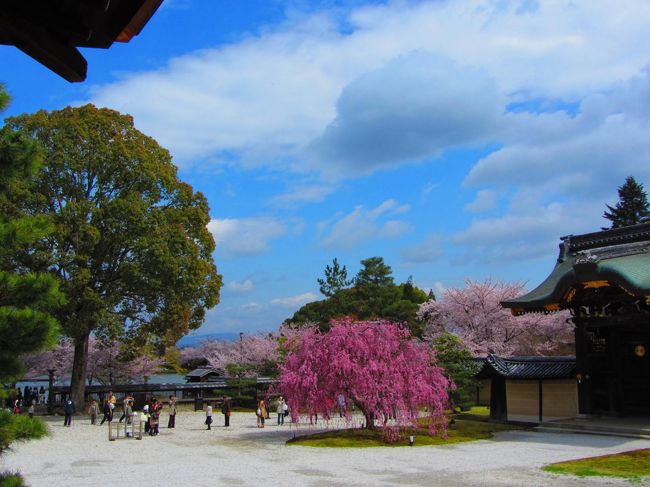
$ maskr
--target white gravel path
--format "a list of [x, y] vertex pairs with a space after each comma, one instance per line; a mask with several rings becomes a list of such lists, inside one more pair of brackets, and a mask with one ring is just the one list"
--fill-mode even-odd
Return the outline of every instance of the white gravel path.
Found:
[[[446, 446], [349, 449], [332, 449], [286, 446], [285, 441], [293, 435], [316, 431], [314, 427], [277, 426], [272, 418], [265, 429], [257, 429], [253, 413], [233, 413], [230, 429], [223, 428], [222, 414], [216, 414], [212, 431], [205, 430], [203, 413], [179, 412], [176, 430], [164, 428], [168, 417], [163, 413], [160, 437], [145, 436], [142, 441], [127, 439], [108, 442], [106, 426], [91, 426], [86, 418], [76, 419], [71, 428], [65, 428], [61, 417], [46, 417], [52, 434], [49, 438], [17, 444], [0, 457], [0, 470], [19, 470], [32, 487], [105, 485], [126, 482], [131, 486], [156, 485], [197, 486], [283, 486], [545, 486], [630, 485], [623, 480], [594, 478], [584, 479], [549, 474], [541, 471], [539, 467], [553, 462], [650, 447], [650, 441], [601, 436], [513, 431], [498, 434], [494, 439]], [[337, 421], [330, 427], [338, 427]]]

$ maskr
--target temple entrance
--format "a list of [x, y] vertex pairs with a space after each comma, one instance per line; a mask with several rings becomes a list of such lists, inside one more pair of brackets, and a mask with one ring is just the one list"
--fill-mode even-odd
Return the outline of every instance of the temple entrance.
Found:
[[583, 384], [587, 398], [582, 405], [581, 410], [589, 414], [610, 415], [627, 415], [650, 414], [650, 347], [650, 333], [633, 326], [623, 327], [612, 326], [588, 331], [586, 335], [587, 349], [587, 360], [586, 369], [590, 379]]
[[622, 338], [621, 355], [621, 362], [622, 408], [624, 414], [650, 414], [650, 384], [647, 380], [650, 376], [650, 336], [647, 332], [643, 334], [638, 332], [634, 334], [624, 334]]

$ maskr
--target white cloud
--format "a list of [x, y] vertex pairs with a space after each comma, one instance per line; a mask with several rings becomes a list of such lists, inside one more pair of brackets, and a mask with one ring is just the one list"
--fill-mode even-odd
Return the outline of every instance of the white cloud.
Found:
[[488, 211], [494, 208], [496, 204], [496, 199], [497, 195], [495, 191], [491, 190], [480, 190], [477, 194], [475, 200], [465, 205], [465, 211], [476, 213]]
[[312, 185], [310, 186], [298, 186], [287, 192], [276, 196], [270, 199], [269, 202], [272, 206], [288, 208], [307, 203], [319, 203], [325, 200], [325, 198], [336, 190], [335, 186], [325, 185]]
[[318, 296], [311, 292], [307, 292], [297, 295], [283, 298], [279, 298], [271, 300], [271, 304], [286, 307], [294, 308], [298, 308], [304, 305], [304, 304], [318, 300]]
[[456, 255], [456, 260], [463, 263], [479, 261], [506, 262], [515, 259], [535, 258], [541, 255], [548, 255], [556, 251], [560, 235], [577, 234], [598, 230], [603, 205], [587, 205], [583, 203], [574, 203], [568, 204], [554, 203], [544, 206], [531, 200], [529, 207], [520, 199], [521, 204], [507, 214], [499, 217], [473, 220], [469, 227], [453, 236], [454, 243], [460, 246], [460, 254]]
[[505, 108], [505, 98], [501, 96], [494, 81], [481, 70], [458, 66], [447, 58], [422, 51], [414, 51], [394, 60], [377, 70], [365, 74], [345, 87], [337, 103], [337, 117], [309, 148], [318, 167], [327, 173], [340, 174], [367, 174], [381, 167], [392, 167], [410, 161], [417, 161], [439, 155], [445, 149], [461, 145], [484, 142], [498, 130], [501, 123], [500, 116]]
[[273, 218], [267, 217], [231, 219], [212, 219], [208, 225], [208, 230], [212, 232], [216, 241], [218, 255], [225, 258], [231, 258], [259, 254], [270, 250], [269, 241], [273, 239], [281, 237], [287, 233], [287, 225]]
[[232, 281], [228, 282], [226, 288], [230, 291], [237, 294], [242, 293], [246, 293], [252, 291], [254, 288], [253, 280], [247, 279], [241, 282], [237, 281]]
[[397, 2], [354, 9], [342, 20], [322, 14], [293, 17], [285, 23], [228, 45], [205, 49], [172, 59], [164, 69], [132, 74], [115, 83], [91, 87], [91, 102], [133, 114], [137, 126], [171, 149], [177, 163], [234, 164], [303, 169], [301, 155], [314, 139], [316, 166], [337, 175], [367, 173], [378, 167], [392, 167], [405, 161], [427, 157], [449, 146], [476, 141], [489, 132], [502, 95], [514, 101], [535, 98], [579, 101], [585, 92], [608, 89], [619, 80], [629, 79], [650, 61], [649, 45], [650, 3], [631, 0], [612, 2], [601, 0], [541, 2], [483, 0], [476, 2]]
[[391, 218], [389, 216], [406, 213], [409, 209], [408, 205], [400, 205], [395, 201], [391, 199], [385, 201], [375, 208], [369, 209], [359, 204], [353, 211], [346, 215], [339, 215], [326, 222], [321, 222], [318, 226], [321, 234], [320, 245], [328, 248], [351, 249], [366, 241], [373, 239], [397, 239], [411, 230], [411, 225], [401, 220]]

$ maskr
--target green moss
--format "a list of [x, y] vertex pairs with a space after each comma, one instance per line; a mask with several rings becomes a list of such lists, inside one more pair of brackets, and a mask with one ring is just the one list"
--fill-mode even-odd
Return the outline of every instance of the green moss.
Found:
[[650, 449], [643, 449], [620, 453], [557, 463], [543, 467], [543, 470], [554, 473], [575, 475], [581, 477], [596, 476], [624, 478], [633, 482], [639, 482], [645, 477], [650, 476]]
[[[447, 431], [447, 439], [440, 436], [430, 436], [428, 430], [428, 421], [424, 417], [420, 422], [420, 426], [414, 434], [414, 446], [439, 445], [444, 445], [492, 438], [494, 432], [519, 429], [525, 429], [519, 426], [491, 423], [487, 421], [489, 416], [484, 413], [483, 408], [473, 408], [470, 412], [453, 416], [455, 423], [449, 425]], [[399, 447], [408, 445], [408, 435], [400, 441], [395, 443], [388, 443], [383, 439], [381, 430], [349, 429], [322, 432], [312, 435], [296, 437], [290, 440], [286, 444], [314, 447], [354, 448], [375, 447]], [[472, 419], [460, 419], [469, 417]]]

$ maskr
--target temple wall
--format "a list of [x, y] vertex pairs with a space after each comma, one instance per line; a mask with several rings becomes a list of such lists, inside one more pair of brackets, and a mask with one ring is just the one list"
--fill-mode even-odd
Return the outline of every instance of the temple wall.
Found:
[[577, 382], [573, 379], [567, 379], [563, 380], [551, 380], [543, 382], [543, 420], [546, 421], [576, 417], [578, 413], [578, 401]]
[[[577, 388], [575, 379], [567, 379], [565, 380], [546, 380], [542, 382], [542, 421], [548, 421], [566, 418], [577, 417], [578, 411]], [[537, 380], [506, 380], [507, 414], [508, 421], [539, 423], [539, 384]]]

